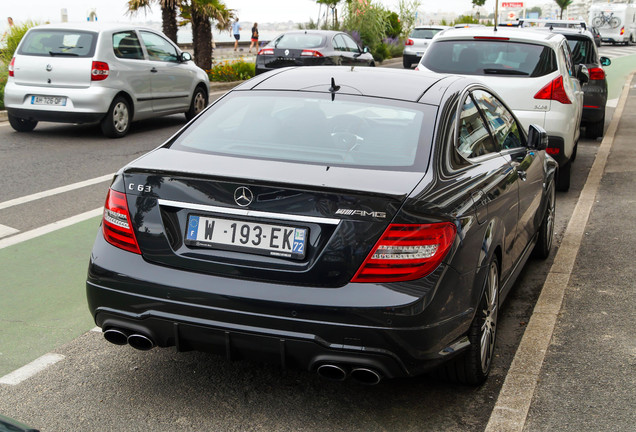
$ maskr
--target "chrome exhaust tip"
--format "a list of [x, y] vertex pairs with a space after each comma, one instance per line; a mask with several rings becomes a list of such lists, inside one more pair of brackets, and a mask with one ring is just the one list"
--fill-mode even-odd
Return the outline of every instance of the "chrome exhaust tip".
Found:
[[347, 376], [347, 371], [343, 367], [333, 364], [321, 364], [317, 369], [317, 374], [323, 378], [328, 379], [334, 381], [344, 381]]
[[132, 347], [139, 350], [146, 351], [152, 349], [155, 345], [153, 341], [148, 337], [141, 334], [131, 334], [127, 339], [128, 344]]
[[351, 378], [358, 382], [362, 384], [369, 385], [376, 385], [381, 382], [382, 377], [380, 373], [375, 370], [367, 368], [354, 368], [351, 372]]
[[118, 345], [126, 345], [128, 342], [128, 335], [123, 331], [115, 328], [111, 328], [104, 331], [103, 334], [104, 338], [111, 343]]

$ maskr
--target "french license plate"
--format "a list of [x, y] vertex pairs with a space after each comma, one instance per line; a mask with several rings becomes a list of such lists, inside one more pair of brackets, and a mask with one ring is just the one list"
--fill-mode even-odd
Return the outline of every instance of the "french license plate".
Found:
[[61, 106], [65, 106], [67, 101], [66, 97], [46, 96], [31, 96], [31, 105], [46, 105]]
[[306, 244], [308, 229], [288, 226], [246, 222], [242, 221], [193, 215], [188, 216], [188, 227], [185, 239], [186, 245], [241, 251], [264, 255], [300, 259], [304, 259], [306, 252]]

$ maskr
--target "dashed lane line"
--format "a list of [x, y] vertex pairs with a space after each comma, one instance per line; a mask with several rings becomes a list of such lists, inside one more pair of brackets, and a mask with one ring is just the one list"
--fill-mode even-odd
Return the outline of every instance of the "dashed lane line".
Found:
[[6, 238], [0, 240], [0, 249], [2, 249], [49, 233], [75, 224], [92, 218], [101, 215], [103, 211], [102, 207], [96, 209], [70, 217], [47, 225]]
[[50, 366], [64, 359], [63, 355], [52, 353], [47, 353], [28, 364], [0, 378], [0, 384], [13, 385], [17, 385], [29, 378], [44, 370]]
[[522, 432], [524, 427], [542, 367], [562, 305], [566, 287], [568, 286], [584, 233], [589, 218], [623, 110], [634, 74], [628, 77], [621, 94], [618, 105], [601, 145], [568, 225], [563, 239], [533, 312], [499, 394], [497, 401], [489, 419], [485, 432]]
[[16, 229], [5, 225], [0, 224], [0, 238], [15, 234], [16, 233], [20, 231]]
[[2, 202], [0, 202], [0, 210], [22, 204], [39, 199], [44, 198], [89, 186], [104, 182], [113, 179], [114, 173], [79, 182], [55, 188], [14, 199]]

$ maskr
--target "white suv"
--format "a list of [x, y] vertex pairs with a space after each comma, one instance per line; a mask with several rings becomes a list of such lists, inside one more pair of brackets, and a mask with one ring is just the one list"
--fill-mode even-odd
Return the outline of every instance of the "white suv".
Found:
[[545, 128], [549, 136], [549, 146], [547, 150], [559, 163], [558, 190], [565, 191], [569, 189], [571, 163], [576, 155], [576, 148], [580, 133], [580, 126], [583, 104], [583, 93], [581, 85], [589, 79], [585, 66], [574, 66], [567, 40], [560, 34], [528, 30], [486, 27], [447, 30], [437, 35], [423, 56], [416, 70], [428, 70], [440, 73], [480, 76], [480, 80], [496, 91], [511, 108], [526, 129], [533, 123]]
[[191, 62], [191, 54], [181, 52], [178, 47], [161, 33], [150, 29], [117, 24], [104, 26], [93, 23], [38, 26], [29, 30], [21, 41], [9, 66], [9, 77], [5, 88], [4, 101], [11, 127], [20, 132], [31, 132], [39, 121], [74, 123], [100, 122], [103, 135], [115, 138], [122, 137], [128, 132], [132, 121], [158, 116], [183, 112], [189, 120], [204, 109], [208, 102], [209, 82], [207, 74]]

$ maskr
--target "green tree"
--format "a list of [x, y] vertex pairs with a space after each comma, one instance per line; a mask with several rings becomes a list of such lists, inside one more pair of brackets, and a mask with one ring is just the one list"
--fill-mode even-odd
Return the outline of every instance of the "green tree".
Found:
[[555, 0], [555, 3], [559, 6], [560, 10], [560, 19], [564, 18], [563, 17], [563, 13], [564, 9], [565, 9], [573, 3], [573, 0]]
[[227, 7], [224, 2], [217, 0], [190, 0], [190, 4], [181, 4], [181, 15], [183, 19], [182, 24], [186, 24], [190, 22], [192, 26], [194, 58], [196, 64], [203, 69], [209, 70], [212, 62], [212, 21], [215, 21], [215, 27], [221, 31], [229, 31], [231, 22], [235, 17], [235, 11]]
[[372, 0], [363, 2], [355, 1], [348, 2], [345, 10], [344, 27], [347, 31], [355, 37], [356, 33], [363, 45], [368, 46], [375, 59], [381, 61], [386, 57], [387, 49], [383, 42], [386, 37], [387, 20], [388, 12], [383, 8]]
[[415, 25], [415, 21], [417, 16], [417, 11], [421, 4], [419, 0], [400, 0], [398, 4], [399, 10], [399, 18], [401, 26], [401, 30], [400, 39], [406, 39]]
[[487, 0], [472, 0], [473, 7], [480, 7], [484, 5], [486, 1]]
[[7, 33], [4, 41], [5, 45], [4, 49], [0, 49], [0, 109], [4, 109], [4, 89], [6, 85], [8, 77], [8, 67], [21, 40], [27, 31], [32, 27], [39, 25], [36, 23], [28, 20], [25, 24], [17, 24], [10, 28]]
[[337, 11], [337, 7], [341, 1], [342, 0], [316, 0], [316, 3], [320, 4], [324, 4], [332, 10], [333, 21], [332, 26], [333, 29], [337, 29], [339, 28]]

